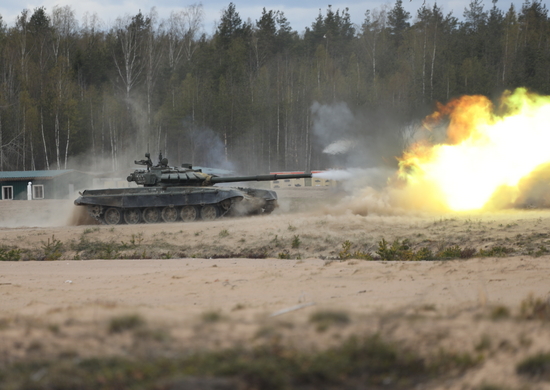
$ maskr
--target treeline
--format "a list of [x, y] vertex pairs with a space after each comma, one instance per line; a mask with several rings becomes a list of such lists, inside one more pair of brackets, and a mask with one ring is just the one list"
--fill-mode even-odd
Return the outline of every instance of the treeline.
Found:
[[413, 16], [405, 11], [401, 0], [397, 0], [393, 6], [366, 11], [363, 25], [352, 25], [348, 10], [327, 9], [318, 15], [302, 35], [293, 30], [282, 11], [264, 10], [255, 22], [242, 21], [233, 2], [223, 11], [214, 35], [208, 36], [202, 32], [203, 8], [198, 4], [173, 13], [161, 21], [154, 11], [118, 17], [112, 26], [103, 26], [97, 16], [86, 15], [80, 26], [70, 6], [22, 11], [11, 28], [0, 22], [0, 170], [64, 169], [76, 167], [79, 160], [89, 169], [122, 169], [149, 149], [154, 156], [160, 150], [176, 165], [182, 162], [232, 168], [245, 172], [325, 168], [332, 163], [323, 151], [329, 142], [348, 137], [368, 144], [383, 159], [399, 152], [407, 126], [431, 112], [436, 101], [443, 102], [463, 94], [482, 94], [495, 98], [504, 90], [522, 86], [543, 94], [550, 94], [550, 18], [543, 2], [526, 0], [519, 8], [499, 9], [495, 0], [487, 11], [480, 0], [472, 0], [461, 20], [436, 5], [423, 4]]

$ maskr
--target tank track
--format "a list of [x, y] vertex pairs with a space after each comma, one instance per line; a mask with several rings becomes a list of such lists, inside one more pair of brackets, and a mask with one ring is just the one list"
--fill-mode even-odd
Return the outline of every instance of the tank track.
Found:
[[278, 203], [274, 200], [267, 201], [262, 208], [257, 209], [252, 212], [244, 212], [235, 208], [233, 203], [226, 200], [217, 204], [205, 205], [191, 205], [179, 207], [170, 206], [158, 207], [123, 208], [95, 205], [87, 205], [88, 214], [101, 224], [110, 225], [124, 224], [159, 223], [192, 222], [201, 220], [206, 221], [211, 221], [226, 216], [258, 214], [269, 214], [274, 211]]

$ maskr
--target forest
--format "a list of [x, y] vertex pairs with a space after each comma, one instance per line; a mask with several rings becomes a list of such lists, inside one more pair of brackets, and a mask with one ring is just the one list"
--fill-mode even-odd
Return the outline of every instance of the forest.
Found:
[[193, 5], [172, 12], [168, 18], [161, 19], [154, 8], [147, 13], [120, 16], [108, 27], [95, 15], [86, 14], [79, 23], [71, 6], [23, 10], [10, 27], [0, 18], [0, 171], [73, 169], [108, 172], [127, 169], [148, 150], [154, 157], [161, 151], [174, 166], [185, 162], [248, 173], [318, 169], [345, 166], [394, 166], [415, 126], [434, 110], [435, 104], [466, 94], [482, 94], [496, 101], [504, 91], [522, 87], [544, 95], [550, 94], [550, 21], [545, 4], [536, 0], [501, 10], [496, 1], [486, 10], [482, 0], [472, 0], [462, 15], [444, 14], [440, 6], [424, 3], [414, 15], [405, 10], [402, 1], [365, 12], [362, 25], [352, 24], [348, 9], [325, 8], [302, 33], [295, 32], [282, 11], [264, 9], [256, 21], [242, 21], [234, 2], [222, 11], [214, 33], [204, 33], [202, 5]]

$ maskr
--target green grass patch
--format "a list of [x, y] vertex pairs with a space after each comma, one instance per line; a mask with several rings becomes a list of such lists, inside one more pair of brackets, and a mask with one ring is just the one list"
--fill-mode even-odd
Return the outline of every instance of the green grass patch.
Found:
[[502, 246], [496, 246], [492, 248], [487, 250], [481, 249], [479, 250], [478, 255], [481, 257], [504, 257], [514, 252], [514, 249], [508, 247]]
[[358, 250], [352, 251], [352, 243], [347, 239], [342, 245], [342, 249], [339, 253], [340, 260], [355, 259], [376, 260], [393, 261], [391, 260], [404, 261], [435, 260], [466, 259], [477, 256], [484, 257], [500, 257], [507, 256], [515, 251], [511, 248], [500, 246], [496, 246], [492, 248], [478, 251], [470, 247], [460, 247], [459, 245], [441, 246], [435, 251], [425, 246], [416, 245], [407, 239], [402, 240], [396, 239], [391, 243], [383, 238], [378, 242], [376, 252], [372, 254]]

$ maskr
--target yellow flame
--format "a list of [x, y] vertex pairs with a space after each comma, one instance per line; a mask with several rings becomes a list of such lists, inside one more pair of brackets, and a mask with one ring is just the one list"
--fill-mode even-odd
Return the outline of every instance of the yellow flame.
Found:
[[517, 196], [518, 182], [543, 164], [550, 162], [550, 96], [539, 96], [521, 88], [512, 93], [506, 92], [501, 98], [500, 105], [496, 111], [489, 99], [482, 96], [465, 96], [455, 100], [444, 106], [439, 106], [437, 112], [426, 118], [424, 124], [427, 129], [431, 129], [448, 119], [447, 138], [445, 143], [434, 144], [425, 141], [414, 145], [399, 160], [400, 169], [399, 176], [405, 179], [409, 188], [420, 192], [425, 191], [426, 198], [435, 198], [451, 210], [460, 211], [480, 209], [487, 205], [498, 190], [506, 187], [507, 194], [512, 197]]

